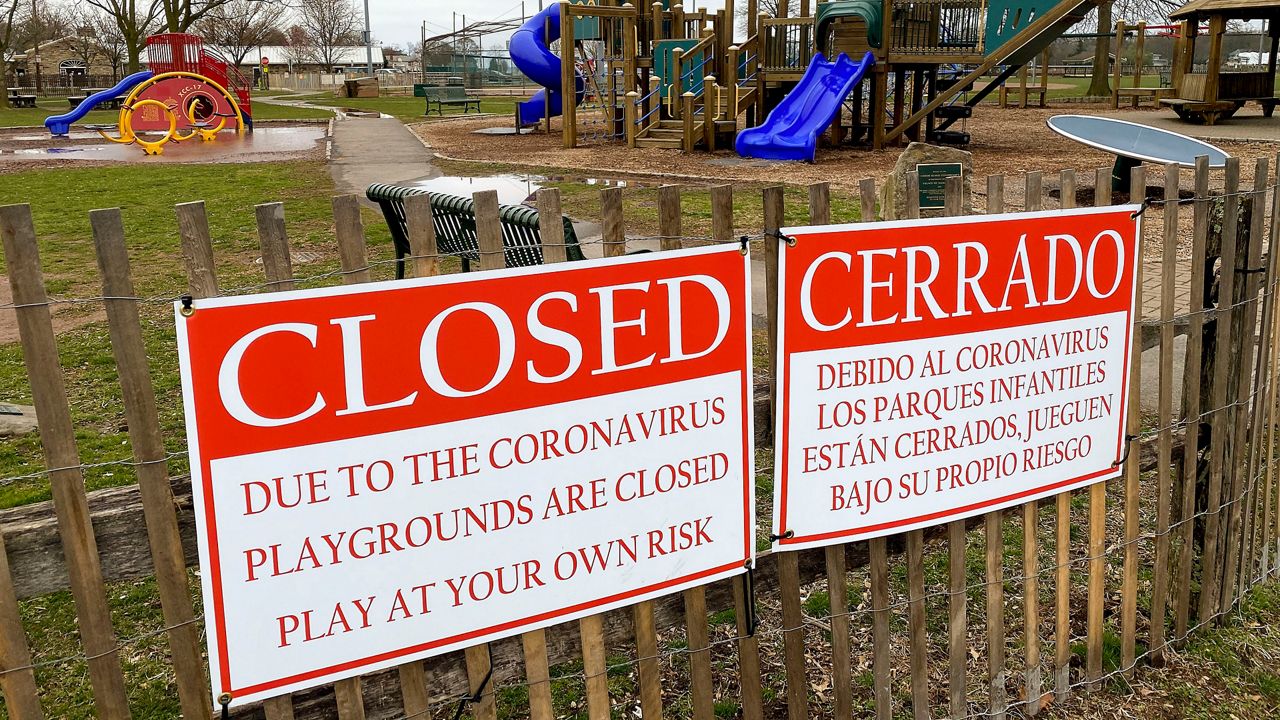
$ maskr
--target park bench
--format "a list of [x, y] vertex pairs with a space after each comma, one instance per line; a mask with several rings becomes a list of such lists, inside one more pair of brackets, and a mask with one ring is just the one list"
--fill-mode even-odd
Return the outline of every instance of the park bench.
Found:
[[[102, 103], [99, 108], [106, 109], [120, 109], [127, 97], [128, 96], [122, 94], [114, 97]], [[82, 96], [68, 96], [67, 99], [71, 108], [76, 108], [87, 99], [88, 95]], [[86, 90], [90, 94], [97, 91], [91, 91]]]
[[429, 115], [434, 107], [438, 115], [442, 116], [444, 107], [448, 106], [452, 107], [461, 106], [465, 115], [471, 107], [475, 108], [476, 112], [480, 114], [480, 98], [466, 94], [466, 87], [448, 86], [446, 87], [428, 87], [424, 88], [427, 106], [425, 115]]
[[8, 88], [7, 98], [10, 106], [14, 108], [35, 108], [36, 104], [37, 96], [33, 94], [21, 94], [21, 88]]
[[[410, 253], [404, 207], [405, 198], [415, 195], [427, 195], [430, 199], [438, 252], [442, 255], [453, 255], [461, 260], [464, 272], [469, 271], [471, 262], [480, 260], [473, 199], [428, 191], [424, 189], [374, 183], [367, 188], [366, 196], [380, 206], [392, 236], [397, 262], [396, 277], [404, 278], [405, 259]], [[538, 210], [522, 205], [504, 205], [499, 209], [507, 267], [539, 265], [543, 262]], [[584, 260], [571, 220], [566, 215], [563, 219], [565, 251], [569, 261]]]

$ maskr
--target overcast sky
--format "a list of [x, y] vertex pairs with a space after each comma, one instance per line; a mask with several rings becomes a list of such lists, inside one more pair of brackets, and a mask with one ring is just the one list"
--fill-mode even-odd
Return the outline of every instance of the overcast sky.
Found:
[[[427, 22], [427, 37], [453, 30], [454, 12], [458, 13], [458, 26], [462, 25], [462, 14], [466, 14], [467, 22], [521, 17], [521, 5], [520, 0], [368, 0], [371, 26], [375, 38], [385, 44], [403, 45], [419, 39], [423, 21]], [[697, 8], [723, 8], [723, 0], [695, 0]], [[538, 10], [538, 0], [525, 0], [524, 7], [527, 15], [531, 15]], [[497, 46], [505, 42], [497, 36], [492, 39], [484, 38], [485, 48]], [[353, 0], [359, 4], [365, 0]]]

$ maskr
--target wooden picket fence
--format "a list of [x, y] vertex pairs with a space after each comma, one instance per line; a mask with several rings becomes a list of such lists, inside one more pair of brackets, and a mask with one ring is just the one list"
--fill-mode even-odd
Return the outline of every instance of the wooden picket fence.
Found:
[[[897, 536], [802, 552], [761, 553], [756, 572], [597, 616], [265, 702], [232, 714], [237, 717], [362, 719], [583, 715], [594, 720], [615, 716], [715, 718], [728, 708], [744, 719], [817, 716], [890, 718], [909, 711], [915, 718], [1031, 715], [1108, 679], [1160, 664], [1166, 649], [1228, 612], [1249, 588], [1273, 575], [1280, 564], [1280, 513], [1275, 511], [1276, 287], [1279, 195], [1268, 159], [1261, 158], [1244, 189], [1236, 159], [1221, 174], [1202, 164], [1191, 174], [1195, 197], [1178, 201], [1185, 170], [1165, 168], [1163, 201], [1145, 203], [1144, 256], [1150, 269], [1136, 321], [1128, 450], [1122, 478], [1013, 509]], [[188, 582], [195, 560], [189, 478], [170, 476], [140, 322], [143, 304], [172, 302], [135, 293], [119, 210], [94, 210], [91, 221], [102, 281], [104, 306], [124, 404], [137, 484], [87, 494], [53, 324], [42, 271], [29, 207], [0, 207], [0, 232], [54, 500], [0, 513], [0, 690], [8, 718], [27, 720], [45, 718], [36, 669], [66, 660], [87, 663], [93, 703], [84, 715], [108, 719], [131, 717], [120, 653], [138, 638], [120, 638], [112, 625], [105, 583], [154, 576], [168, 643], [171, 678], [185, 718], [212, 718], [200, 623]], [[1039, 172], [1015, 178], [987, 177], [985, 212], [1070, 206], [1092, 184], [1098, 205], [1111, 202], [1109, 167], [1081, 183], [1071, 169], [1057, 177], [1055, 200]], [[33, 664], [18, 603], [69, 587], [75, 600], [81, 655]], [[712, 234], [695, 239], [682, 232], [681, 188], [664, 185], [657, 194], [660, 249], [741, 240], [733, 223], [733, 187], [711, 188]], [[219, 295], [218, 268], [202, 202], [175, 208], [192, 298]], [[358, 284], [389, 265], [368, 262], [359, 201], [346, 195], [333, 200], [334, 229], [341, 270], [326, 276]], [[294, 288], [294, 277], [282, 204], [255, 208], [267, 292]], [[442, 271], [425, 196], [407, 201], [412, 274], [423, 277]], [[772, 315], [784, 191], [763, 189], [764, 228], [747, 238], [763, 257]], [[475, 195], [482, 270], [504, 263], [496, 194]], [[602, 190], [602, 255], [617, 256], [639, 241], [625, 233], [622, 188]], [[549, 188], [538, 193], [545, 260], [565, 260], [559, 193]], [[759, 445], [769, 447], [770, 367], [756, 377]], [[833, 221], [826, 183], [809, 187], [808, 219], [816, 225]], [[876, 182], [863, 180], [858, 193], [863, 219], [876, 216]], [[959, 181], [948, 184], [947, 214], [963, 213]], [[1141, 352], [1157, 355], [1155, 383], [1143, 384]], [[1139, 396], [1154, 392], [1155, 413], [1140, 413]], [[1104, 650], [1118, 645], [1118, 660], [1104, 664]], [[1147, 188], [1145, 171], [1136, 169], [1133, 187]], [[1177, 251], [1190, 226], [1190, 256]], [[918, 196], [913, 175], [906, 196]]]

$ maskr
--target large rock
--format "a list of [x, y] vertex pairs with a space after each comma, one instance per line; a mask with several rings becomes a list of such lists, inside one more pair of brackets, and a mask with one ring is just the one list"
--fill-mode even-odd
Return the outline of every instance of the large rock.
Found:
[[0, 402], [0, 437], [6, 437], [26, 434], [38, 431], [38, 426], [34, 407], [30, 406], [9, 404]]
[[[907, 201], [907, 174], [917, 170], [921, 164], [948, 163], [960, 163], [963, 182], [963, 207], [972, 208], [971, 195], [972, 156], [970, 152], [950, 147], [937, 146], [913, 141], [901, 154], [881, 189], [881, 219], [902, 219], [906, 217]], [[945, 214], [942, 209], [925, 209], [921, 208], [920, 217], [936, 217]]]

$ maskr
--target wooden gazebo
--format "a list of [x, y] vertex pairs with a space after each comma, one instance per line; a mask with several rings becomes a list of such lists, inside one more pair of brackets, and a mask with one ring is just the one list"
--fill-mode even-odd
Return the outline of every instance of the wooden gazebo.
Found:
[[[1170, 18], [1181, 24], [1172, 75], [1173, 97], [1161, 98], [1160, 103], [1170, 107], [1184, 120], [1211, 125], [1218, 120], [1229, 117], [1247, 102], [1255, 101], [1260, 104], [1266, 117], [1270, 117], [1278, 100], [1275, 91], [1277, 64], [1277, 49], [1280, 44], [1280, 25], [1275, 21], [1280, 15], [1280, 0], [1193, 0], [1170, 14]], [[1266, 71], [1228, 72], [1223, 70], [1223, 38], [1229, 20], [1266, 20], [1270, 38], [1270, 49]], [[1208, 57], [1205, 72], [1195, 73], [1195, 51], [1197, 42], [1208, 42]], [[1201, 34], [1203, 24], [1208, 26], [1207, 33]]]

